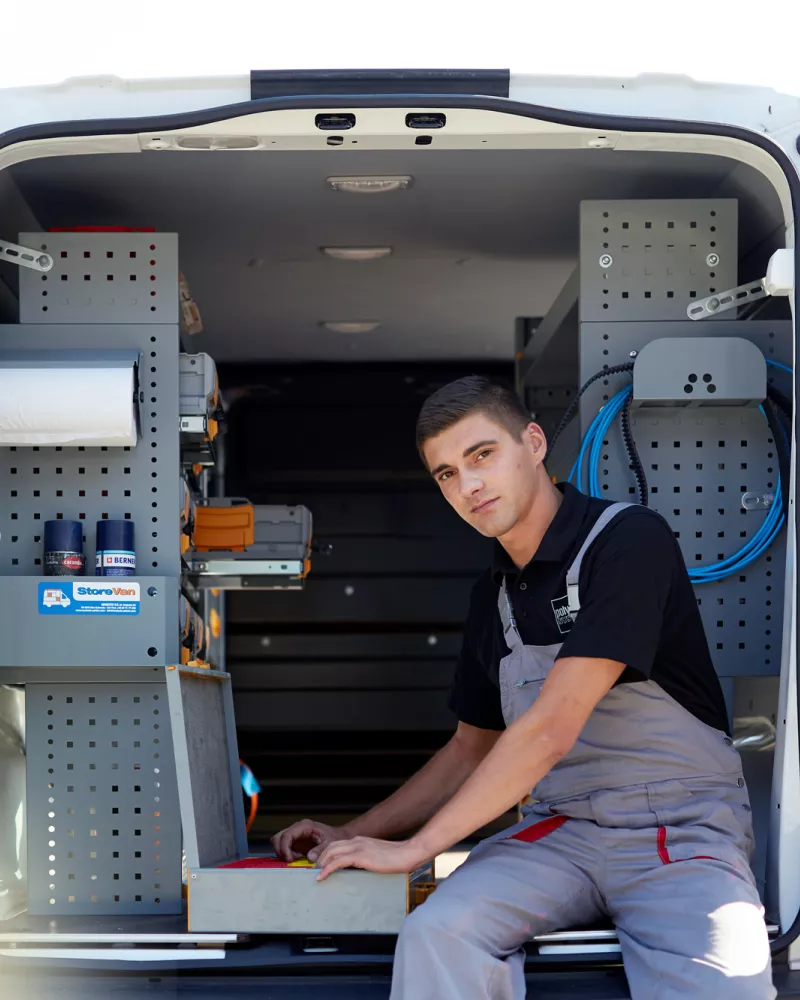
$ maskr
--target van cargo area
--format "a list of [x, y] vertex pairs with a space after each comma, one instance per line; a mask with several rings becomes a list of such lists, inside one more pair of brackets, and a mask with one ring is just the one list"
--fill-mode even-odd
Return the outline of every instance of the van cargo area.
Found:
[[[728, 152], [595, 148], [565, 139], [560, 149], [487, 142], [451, 149], [430, 129], [430, 142], [367, 149], [345, 130], [306, 148], [208, 148], [202, 140], [143, 144], [143, 151], [31, 157], [0, 171], [0, 238], [51, 256], [50, 269], [17, 267], [0, 257], [0, 372], [75, 374], [65, 424], [93, 405], [91, 366], [136, 392], [128, 438], [73, 447], [34, 437], [0, 447], [0, 623], [11, 638], [0, 655], [1, 756], [0, 961], [11, 983], [37, 962], [45, 979], [103, 965], [108, 975], [156, 969], [166, 989], [178, 969], [195, 990], [234, 990], [223, 973], [275, 975], [272, 997], [305, 996], [324, 973], [330, 997], [385, 997], [397, 923], [434, 877], [354, 876], [357, 910], [302, 901], [295, 924], [270, 872], [248, 868], [265, 886], [250, 914], [242, 872], [220, 866], [267, 854], [271, 835], [304, 815], [340, 825], [387, 796], [446, 742], [456, 723], [447, 701], [472, 585], [490, 562], [491, 544], [452, 512], [421, 463], [413, 440], [416, 414], [429, 392], [462, 374], [491, 374], [514, 382], [536, 421], [552, 436], [592, 375], [547, 467], [559, 481], [568, 477], [596, 414], [633, 383], [630, 421], [641, 470], [626, 451], [618, 424], [608, 424], [581, 472], [583, 489], [619, 500], [647, 499], [672, 525], [690, 571], [750, 790], [757, 843], [754, 869], [774, 938], [795, 918], [780, 897], [780, 823], [773, 786], [783, 669], [786, 690], [794, 608], [784, 604], [788, 533], [775, 505], [789, 503], [788, 450], [761, 406], [768, 395], [793, 420], [794, 332], [788, 298], [753, 294], [742, 305], [709, 302], [732, 288], [756, 287], [787, 240], [786, 196], [758, 166]], [[528, 971], [539, 996], [627, 997], [615, 933], [610, 927], [572, 928], [529, 943]], [[89, 595], [96, 521], [134, 521], [136, 571]], [[44, 576], [41, 520], [83, 521], [87, 579]], [[515, 821], [510, 813], [435, 863], [444, 878], [478, 838]], [[792, 996], [784, 955], [775, 979]], [[730, 558], [753, 540], [748, 559]]]

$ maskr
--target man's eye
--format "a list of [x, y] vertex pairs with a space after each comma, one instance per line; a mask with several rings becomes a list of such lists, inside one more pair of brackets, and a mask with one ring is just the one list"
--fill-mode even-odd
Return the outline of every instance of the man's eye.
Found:
[[443, 482], [447, 480], [448, 478], [452, 476], [452, 472], [451, 471], [447, 471], [443, 473], [442, 473], [439, 478], [439, 482]]
[[477, 460], [479, 460], [485, 456], [490, 454], [492, 453], [491, 449], [486, 449], [488, 450], [481, 451], [477, 456]]

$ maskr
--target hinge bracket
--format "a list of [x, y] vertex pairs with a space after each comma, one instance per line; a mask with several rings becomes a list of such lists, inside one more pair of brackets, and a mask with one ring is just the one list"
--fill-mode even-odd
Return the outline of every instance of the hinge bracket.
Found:
[[29, 268], [37, 271], [44, 272], [51, 270], [53, 266], [53, 259], [50, 255], [34, 249], [0, 240], [0, 259], [18, 266]]
[[689, 319], [697, 321], [769, 296], [790, 296], [794, 290], [794, 250], [784, 248], [774, 252], [769, 260], [766, 277], [704, 298], [687, 306], [687, 315]]
[[708, 317], [766, 297], [767, 293], [762, 280], [733, 288], [707, 297], [691, 304], [687, 308], [687, 316], [693, 320], [701, 320]]

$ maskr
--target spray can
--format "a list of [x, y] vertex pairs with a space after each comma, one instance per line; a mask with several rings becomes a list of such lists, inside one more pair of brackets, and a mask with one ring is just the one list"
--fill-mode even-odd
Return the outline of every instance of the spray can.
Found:
[[96, 545], [96, 576], [133, 576], [136, 572], [136, 560], [134, 540], [134, 526], [131, 520], [102, 520], [97, 522]]
[[83, 551], [83, 525], [78, 521], [60, 519], [46, 521], [44, 525], [44, 547], [43, 557], [44, 576], [72, 576], [84, 574], [85, 566]]

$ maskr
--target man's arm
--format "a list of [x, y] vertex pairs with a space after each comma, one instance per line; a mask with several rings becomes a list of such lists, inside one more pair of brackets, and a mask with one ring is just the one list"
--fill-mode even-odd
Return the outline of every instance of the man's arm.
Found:
[[595, 706], [606, 695], [623, 671], [625, 664], [614, 661], [573, 657], [557, 660], [535, 703], [505, 731], [479, 767], [450, 801], [412, 840], [426, 859], [434, 856], [497, 817], [529, 794], [531, 790], [574, 745]]
[[355, 866], [383, 872], [408, 871], [429, 860], [503, 813], [521, 800], [573, 746], [595, 706], [608, 693], [626, 665], [616, 661], [583, 657], [569, 657], [557, 661], [544, 684], [536, 702], [501, 735], [479, 765], [438, 812], [408, 841], [393, 843], [357, 836], [351, 840], [332, 843], [322, 851], [318, 860], [321, 881], [340, 868]]
[[456, 733], [440, 751], [391, 796], [348, 826], [354, 836], [388, 837], [416, 830], [448, 802], [480, 765], [501, 736], [500, 732], [481, 729], [460, 722]]
[[589, 551], [581, 584], [581, 608], [575, 625], [566, 637], [557, 660], [532, 707], [508, 728], [481, 764], [451, 800], [412, 839], [398, 844], [357, 838], [344, 844], [333, 843], [318, 859], [323, 878], [339, 867], [356, 866], [378, 871], [408, 871], [456, 843], [524, 797], [574, 744], [593, 709], [628, 666], [644, 678], [650, 675], [663, 624], [664, 611], [677, 575], [685, 572], [675, 538], [666, 522], [656, 512], [634, 507], [608, 525]]
[[299, 821], [273, 838], [273, 846], [278, 856], [291, 861], [303, 856], [298, 848], [308, 843], [315, 844], [307, 855], [312, 862], [331, 840], [354, 837], [389, 838], [415, 830], [428, 820], [454, 795], [480, 764], [500, 737], [500, 732], [483, 729], [461, 722], [452, 738], [415, 774], [388, 798], [338, 831], [310, 820]]
[[354, 837], [389, 838], [415, 830], [428, 820], [453, 796], [491, 750], [504, 727], [498, 686], [489, 680], [480, 655], [487, 603], [497, 602], [490, 573], [486, 573], [477, 582], [473, 589], [449, 706], [460, 721], [455, 735], [429, 762], [394, 794], [364, 815], [340, 828], [334, 828], [309, 819], [299, 821], [272, 838], [272, 846], [279, 857], [291, 862], [307, 856], [313, 861], [329, 843]]

